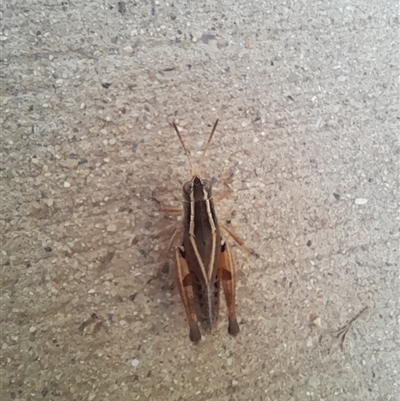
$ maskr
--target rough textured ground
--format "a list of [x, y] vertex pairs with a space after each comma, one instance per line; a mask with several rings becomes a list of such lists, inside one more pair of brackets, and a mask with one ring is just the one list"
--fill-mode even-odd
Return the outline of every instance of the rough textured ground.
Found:
[[[1, 46], [1, 196], [1, 400], [11, 400], [322, 400], [395, 400], [399, 382], [399, 312], [397, 182], [399, 115], [399, 12], [397, 2], [376, 0], [300, 1], [147, 1], [7, 0], [1, 6]], [[223, 190], [227, 178], [233, 193], [218, 205], [219, 218], [229, 224], [260, 257], [232, 244], [238, 279], [237, 305], [241, 334], [235, 339], [228, 337], [224, 308], [216, 331], [196, 347], [192, 346], [174, 279], [172, 255], [165, 252], [177, 217], [159, 214], [157, 201], [170, 206], [179, 206], [182, 184], [189, 175], [187, 162], [170, 123], [177, 121], [195, 160], [216, 118], [221, 120], [202, 171], [215, 181], [216, 193]]]

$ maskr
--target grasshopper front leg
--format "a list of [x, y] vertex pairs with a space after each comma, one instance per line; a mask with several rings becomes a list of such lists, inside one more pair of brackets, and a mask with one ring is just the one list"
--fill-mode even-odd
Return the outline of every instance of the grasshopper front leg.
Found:
[[219, 275], [222, 282], [226, 302], [228, 311], [228, 317], [229, 321], [228, 328], [229, 335], [236, 336], [240, 330], [237, 322], [235, 308], [235, 275], [231, 252], [228, 244], [222, 241], [221, 246], [221, 251], [218, 263]]
[[189, 337], [192, 342], [196, 344], [201, 340], [201, 334], [199, 328], [197, 324], [197, 317], [194, 308], [194, 301], [192, 273], [189, 271], [187, 263], [184, 257], [184, 253], [179, 247], [176, 251], [176, 259], [177, 271], [178, 285], [181, 297], [185, 310], [190, 329]]

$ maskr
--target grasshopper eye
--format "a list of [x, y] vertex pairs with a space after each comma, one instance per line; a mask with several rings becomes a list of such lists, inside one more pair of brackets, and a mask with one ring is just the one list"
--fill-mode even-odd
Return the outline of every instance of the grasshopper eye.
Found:
[[193, 189], [194, 185], [192, 181], [188, 181], [190, 182], [185, 183], [183, 188], [185, 192], [189, 194], [193, 192]]

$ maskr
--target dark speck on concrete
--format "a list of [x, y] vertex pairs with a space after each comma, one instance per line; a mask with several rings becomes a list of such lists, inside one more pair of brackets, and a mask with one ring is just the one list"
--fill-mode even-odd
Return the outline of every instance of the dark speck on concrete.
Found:
[[210, 40], [214, 39], [215, 37], [215, 35], [207, 34], [203, 34], [201, 37], [202, 42], [206, 44], [208, 44]]
[[78, 154], [74, 153], [70, 153], [68, 157], [70, 158], [68, 159], [79, 159], [80, 157]]
[[119, 2], [118, 3], [118, 12], [122, 14], [125, 14], [126, 12], [126, 6], [125, 2], [121, 1]]

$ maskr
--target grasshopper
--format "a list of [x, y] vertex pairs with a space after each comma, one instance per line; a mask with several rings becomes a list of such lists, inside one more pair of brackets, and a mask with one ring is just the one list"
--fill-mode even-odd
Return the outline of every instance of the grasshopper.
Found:
[[235, 275], [231, 252], [229, 246], [222, 238], [214, 207], [211, 182], [201, 178], [201, 165], [218, 123], [217, 119], [208, 139], [198, 165], [197, 171], [195, 174], [189, 153], [175, 123], [173, 125], [190, 164], [191, 172], [191, 179], [183, 185], [183, 233], [181, 245], [176, 250], [176, 259], [178, 286], [190, 329], [189, 334], [190, 340], [196, 344], [201, 340], [201, 333], [197, 322], [207, 331], [211, 331], [217, 320], [219, 311], [219, 298], [221, 282], [224, 291], [228, 314], [228, 333], [233, 336], [239, 334], [239, 326], [237, 322], [235, 308]]

